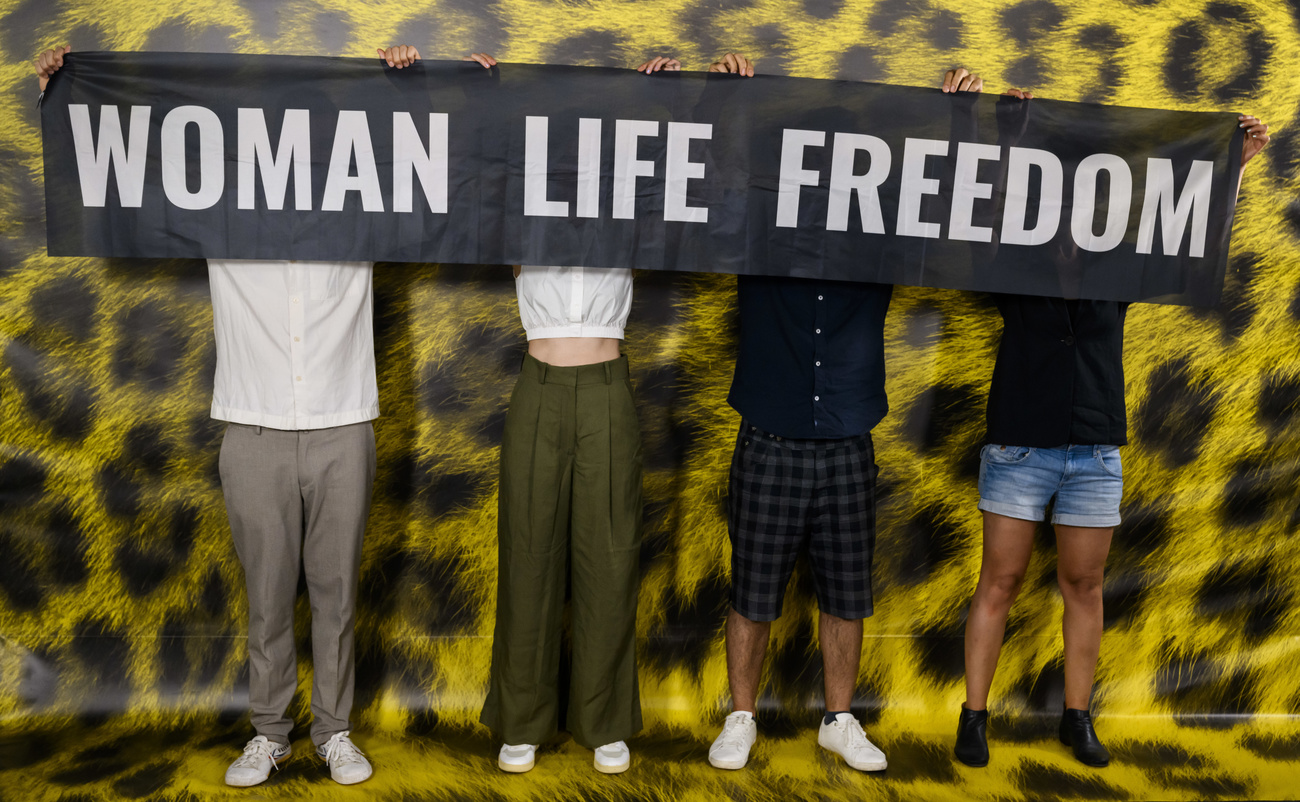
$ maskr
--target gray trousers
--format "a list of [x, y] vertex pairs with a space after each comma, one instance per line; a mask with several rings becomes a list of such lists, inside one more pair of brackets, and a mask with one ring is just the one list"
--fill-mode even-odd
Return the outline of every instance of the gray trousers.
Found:
[[300, 560], [305, 574], [312, 612], [313, 689], [311, 738], [319, 746], [337, 732], [348, 730], [354, 691], [354, 619], [361, 551], [376, 466], [374, 432], [370, 422], [317, 430], [287, 431], [231, 423], [227, 427], [220, 452], [219, 469], [234, 544], [245, 573], [249, 612], [248, 644], [251, 721], [257, 733], [279, 743], [287, 743], [293, 723], [285, 714], [297, 687], [297, 662], [294, 638], [294, 612]]

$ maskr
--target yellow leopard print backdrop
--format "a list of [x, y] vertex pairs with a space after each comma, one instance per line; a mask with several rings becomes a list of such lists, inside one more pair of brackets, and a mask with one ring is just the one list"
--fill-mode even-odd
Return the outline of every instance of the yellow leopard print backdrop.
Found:
[[[962, 627], [980, 561], [975, 487], [984, 405], [1000, 323], [988, 300], [972, 294], [899, 288], [887, 324], [890, 414], [875, 432], [882, 471], [875, 616], [868, 620], [857, 711], [891, 762], [883, 777], [857, 775], [814, 746], [821, 682], [810, 581], [797, 578], [768, 655], [761, 740], [748, 770], [724, 775], [704, 760], [728, 701], [721, 630], [729, 572], [722, 505], [736, 416], [724, 402], [733, 364], [734, 278], [640, 274], [628, 340], [647, 451], [647, 519], [638, 628], [647, 729], [633, 743], [634, 769], [618, 778], [599, 777], [572, 742], [546, 746], [534, 773], [506, 778], [491, 766], [496, 745], [475, 721], [484, 691], [494, 605], [496, 448], [523, 341], [507, 267], [381, 265], [376, 272], [376, 329], [383, 415], [376, 425], [380, 465], [362, 575], [355, 733], [377, 773], [359, 792], [334, 786], [303, 751], [257, 793], [267, 797], [422, 799], [1161, 798], [1294, 798], [1300, 791], [1300, 280], [1300, 138], [1292, 131], [1300, 102], [1300, 2], [1292, 0], [290, 0], [0, 0], [0, 762], [0, 799], [249, 798], [220, 784], [223, 770], [246, 738], [244, 596], [215, 471], [221, 426], [207, 417], [215, 352], [203, 263], [48, 258], [45, 254], [40, 133], [32, 61], [42, 49], [66, 42], [78, 50], [171, 50], [373, 56], [375, 46], [411, 42], [428, 58], [489, 51], [504, 61], [630, 66], [657, 54], [678, 55], [691, 70], [730, 50], [753, 56], [762, 72], [932, 86], [954, 65], [981, 72], [991, 92], [1018, 85], [1045, 97], [1138, 106], [1252, 112], [1274, 126], [1275, 140], [1245, 176], [1225, 296], [1213, 311], [1140, 305], [1130, 311], [1125, 352], [1130, 429], [1124, 509], [1104, 585], [1107, 614], [1094, 708], [1116, 761], [1104, 772], [1082, 768], [1051, 737], [1063, 693], [1052, 536], [1045, 529], [1017, 607], [993, 694], [992, 765], [972, 771], [948, 757], [962, 691]], [[311, 677], [306, 656], [292, 713], [305, 726]], [[299, 597], [300, 654], [308, 655], [308, 604]]]

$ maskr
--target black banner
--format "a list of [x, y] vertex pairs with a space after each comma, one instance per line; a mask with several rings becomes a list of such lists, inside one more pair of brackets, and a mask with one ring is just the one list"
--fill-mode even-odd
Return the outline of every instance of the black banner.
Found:
[[1214, 305], [1222, 287], [1239, 171], [1241, 135], [1235, 114], [1178, 112], [965, 94], [841, 81], [680, 73], [508, 64], [490, 70], [464, 62], [425, 62], [397, 71], [376, 60], [173, 53], [75, 53], [51, 82], [42, 110], [50, 255], [304, 259], [571, 265], [781, 275], [1100, 299]]

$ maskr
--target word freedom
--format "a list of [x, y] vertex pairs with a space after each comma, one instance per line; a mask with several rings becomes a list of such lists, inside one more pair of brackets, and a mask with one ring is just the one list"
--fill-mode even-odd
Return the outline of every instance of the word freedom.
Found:
[[[386, 212], [415, 213], [417, 183], [429, 213], [448, 213], [448, 113], [428, 113], [424, 138], [410, 112], [392, 112], [392, 159], [385, 193], [366, 111], [338, 111], [323, 191], [316, 197], [312, 186], [311, 115], [308, 109], [284, 109], [277, 143], [272, 144], [265, 109], [238, 108], [235, 137], [237, 209], [256, 210], [256, 188], [260, 179], [265, 210], [283, 210], [292, 173], [294, 210], [342, 211], [354, 191], [363, 212]], [[523, 196], [524, 216], [635, 219], [639, 178], [663, 177], [662, 217], [666, 222], [707, 223], [709, 208], [688, 202], [689, 181], [708, 181], [706, 160], [691, 160], [691, 141], [712, 139], [713, 126], [707, 123], [614, 119], [611, 204], [601, 209], [603, 119], [580, 118], [577, 125], [575, 202], [547, 198], [549, 117], [526, 115]], [[861, 232], [937, 239], [944, 236], [942, 223], [922, 219], [923, 199], [940, 194], [940, 179], [930, 177], [932, 160], [950, 158], [954, 142], [908, 137], [899, 162], [897, 214], [886, 224], [879, 191], [895, 166], [895, 154], [884, 140], [871, 134], [834, 132], [828, 174], [804, 167], [807, 150], [827, 147], [828, 131], [783, 129], [775, 227], [797, 228], [801, 187], [828, 186], [825, 230], [848, 231], [851, 201], [856, 197]], [[1002, 162], [1004, 148], [992, 144], [957, 142], [946, 237], [953, 240], [1030, 246], [1045, 244], [1057, 236], [1064, 206], [1066, 175], [1061, 160], [1047, 149], [1006, 147], [1006, 202], [999, 228], [974, 222], [977, 202], [993, 199], [994, 183], [978, 181], [982, 163]], [[89, 105], [69, 104], [68, 109], [75, 148], [82, 201], [86, 207], [105, 207], [111, 171], [122, 207], [142, 207], [152, 107], [131, 106], [126, 137], [119, 105], [101, 106], [97, 133], [93, 132]], [[179, 209], [202, 210], [220, 203], [226, 190], [226, 135], [217, 113], [203, 106], [185, 105], [167, 111], [160, 128], [161, 188], [168, 202]], [[1137, 253], [1151, 254], [1158, 220], [1164, 255], [1175, 257], [1186, 240], [1190, 257], [1204, 256], [1214, 162], [1194, 159], [1182, 188], [1177, 187], [1172, 159], [1148, 157], [1136, 245]], [[1082, 159], [1074, 170], [1069, 231], [1074, 243], [1087, 251], [1104, 252], [1118, 247], [1128, 234], [1134, 178], [1128, 163], [1118, 155], [1096, 152]], [[639, 157], [641, 140], [664, 137], [662, 164]], [[191, 128], [197, 135], [197, 186], [191, 187], [192, 167], [185, 140]], [[1027, 198], [1038, 196], [1036, 220], [1029, 222]], [[869, 157], [866, 172], [853, 172], [860, 151]], [[1099, 191], [1105, 193], [1098, 222]]]

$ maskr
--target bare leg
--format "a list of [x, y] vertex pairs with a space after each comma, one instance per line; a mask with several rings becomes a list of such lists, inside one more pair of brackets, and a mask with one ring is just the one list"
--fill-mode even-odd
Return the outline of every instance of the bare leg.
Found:
[[827, 711], [846, 711], [850, 708], [857, 680], [863, 636], [863, 622], [859, 619], [855, 620], [845, 619], [822, 612], [819, 618], [819, 638], [824, 667], [825, 702]]
[[756, 713], [756, 701], [762, 666], [770, 632], [770, 622], [757, 622], [747, 619], [731, 608], [726, 623], [726, 645], [728, 676], [734, 710]]
[[1009, 611], [1020, 589], [1032, 550], [1034, 532], [1038, 522], [1013, 518], [985, 511], [983, 515], [983, 549], [980, 575], [969, 613], [965, 635], [966, 708], [984, 711], [996, 668]]
[[1065, 702], [1067, 708], [1087, 710], [1089, 706], [1103, 627], [1102, 583], [1105, 563], [1113, 534], [1113, 528], [1089, 528], [1058, 525], [1056, 529], [1058, 553], [1058, 582], [1064, 602], [1063, 635], [1064, 640]]

